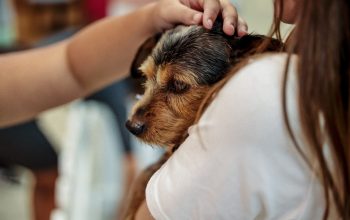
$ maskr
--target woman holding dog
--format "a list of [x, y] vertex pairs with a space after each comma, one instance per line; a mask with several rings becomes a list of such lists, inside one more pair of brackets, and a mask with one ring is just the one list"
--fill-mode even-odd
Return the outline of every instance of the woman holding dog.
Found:
[[287, 40], [285, 53], [265, 55], [251, 59], [248, 64], [229, 78], [225, 79], [221, 87], [214, 90], [215, 98], [202, 115], [198, 123], [189, 130], [189, 136], [166, 163], [152, 177], [148, 183], [146, 191], [146, 201], [139, 211], [139, 219], [151, 218], [160, 219], [284, 219], [350, 219], [350, 61], [350, 2], [346, 0], [275, 0], [275, 19], [273, 31], [278, 37], [280, 22], [295, 24], [295, 28]]
[[[190, 129], [188, 138], [169, 160], [152, 178], [147, 187], [146, 200], [139, 210], [136, 219], [340, 219], [350, 219], [350, 151], [349, 112], [350, 4], [347, 0], [275, 0], [275, 17], [274, 32], [278, 33], [279, 22], [295, 23], [296, 27], [288, 39], [285, 53], [269, 55], [254, 59], [231, 78], [219, 89], [216, 97], [206, 110], [197, 125]], [[126, 74], [137, 49], [145, 39], [160, 31], [170, 28], [177, 23], [198, 24], [202, 21], [205, 27], [210, 28], [220, 10], [224, 19], [224, 30], [228, 35], [237, 30], [239, 35], [245, 35], [246, 24], [237, 17], [235, 9], [226, 0], [184, 0], [180, 1], [163, 0], [120, 18], [106, 20], [93, 25], [69, 40], [47, 48], [3, 56], [0, 60], [1, 73], [0, 90], [0, 125], [4, 126], [28, 119], [42, 111], [85, 95], [125, 76], [114, 74], [115, 69]]]

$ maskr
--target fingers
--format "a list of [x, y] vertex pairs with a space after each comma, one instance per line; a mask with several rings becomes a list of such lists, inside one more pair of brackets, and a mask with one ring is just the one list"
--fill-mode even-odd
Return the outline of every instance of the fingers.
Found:
[[236, 31], [238, 36], [243, 36], [247, 34], [248, 27], [246, 23], [243, 19], [239, 17], [236, 8], [227, 0], [203, 0], [203, 2], [197, 0], [197, 2], [201, 2], [204, 11], [203, 16], [203, 26], [209, 29], [211, 29], [215, 20], [220, 12], [221, 12], [223, 20], [223, 31], [228, 35], [233, 35]]
[[213, 25], [213, 24], [216, 19], [218, 15], [221, 10], [221, 6], [219, 1], [217, 0], [204, 0], [203, 9], [204, 9], [203, 20], [203, 26], [208, 29], [211, 29]]
[[232, 35], [236, 33], [239, 36], [244, 36], [247, 32], [247, 24], [243, 19], [239, 17], [235, 8], [230, 2], [229, 0], [176, 0], [178, 1], [170, 0], [164, 0], [158, 5], [158, 9], [161, 19], [161, 26], [163, 30], [173, 27], [173, 25], [180, 23], [188, 25], [197, 24], [202, 24], [205, 28], [210, 29], [213, 27], [214, 22], [219, 14], [221, 14], [223, 18], [223, 31], [228, 35]]
[[180, 1], [188, 2], [188, 6], [198, 11], [202, 11], [203, 9], [203, 4], [204, 0], [182, 0]]
[[241, 36], [239, 37], [246, 35], [247, 35], [248, 30], [248, 26], [245, 20], [240, 17], [238, 17], [238, 24], [237, 28], [238, 32], [238, 36]]
[[228, 35], [232, 35], [234, 34], [236, 29], [237, 29], [238, 23], [238, 15], [236, 10], [234, 6], [228, 2], [226, 1], [222, 1], [222, 9], [223, 27], [223, 31]]
[[200, 12], [192, 9], [184, 5], [180, 4], [175, 8], [172, 9], [174, 10], [169, 10], [168, 15], [168, 16], [173, 18], [176, 23], [182, 23], [188, 25], [196, 24], [200, 24], [202, 20], [203, 15], [204, 14]]

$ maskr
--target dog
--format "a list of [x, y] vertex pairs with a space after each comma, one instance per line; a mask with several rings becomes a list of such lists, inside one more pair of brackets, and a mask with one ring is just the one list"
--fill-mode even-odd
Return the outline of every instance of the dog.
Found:
[[[137, 209], [145, 198], [144, 191], [149, 179], [182, 143], [186, 138], [188, 128], [194, 124], [198, 111], [210, 88], [226, 77], [241, 62], [258, 53], [273, 51], [281, 51], [284, 47], [280, 41], [260, 35], [249, 35], [239, 38], [235, 36], [227, 36], [222, 30], [222, 21], [216, 21], [211, 31], [199, 26], [179, 26], [164, 33], [161, 37], [157, 36], [147, 41], [139, 51], [134, 61], [132, 70], [133, 76], [143, 77], [145, 81], [144, 85], [145, 91], [141, 99], [136, 103], [126, 124], [128, 130], [142, 141], [148, 144], [164, 147], [167, 153], [155, 164], [146, 169], [135, 182], [127, 210], [125, 214], [125, 219], [134, 219]], [[259, 49], [263, 42], [267, 42], [263, 49]], [[156, 44], [152, 50], [152, 42]]]

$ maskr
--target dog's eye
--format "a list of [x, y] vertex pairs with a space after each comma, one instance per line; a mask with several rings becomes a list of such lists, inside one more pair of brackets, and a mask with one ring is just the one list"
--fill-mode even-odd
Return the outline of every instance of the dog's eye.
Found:
[[183, 93], [189, 90], [190, 89], [190, 85], [187, 84], [181, 81], [173, 80], [171, 80], [168, 85], [168, 90], [173, 93], [178, 94], [179, 94]]

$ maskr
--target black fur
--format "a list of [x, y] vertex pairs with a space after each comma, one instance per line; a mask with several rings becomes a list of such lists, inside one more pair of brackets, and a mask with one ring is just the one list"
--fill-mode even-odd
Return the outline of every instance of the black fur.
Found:
[[[164, 33], [160, 40], [158, 35], [156, 40], [151, 41], [156, 43], [159, 39], [159, 46], [154, 48], [151, 54], [156, 66], [160, 67], [171, 64], [174, 70], [189, 71], [198, 76], [198, 83], [202, 85], [211, 85], [222, 79], [231, 67], [248, 56], [256, 53], [257, 48], [267, 37], [260, 35], [249, 35], [239, 38], [235, 36], [229, 36], [224, 33], [222, 29], [222, 21], [215, 21], [212, 30], [208, 30], [202, 27], [196, 26], [187, 27], [183, 35], [182, 32], [185, 26], [179, 26]], [[282, 43], [274, 39], [270, 39], [268, 46], [264, 51], [275, 51], [279, 50], [283, 47]], [[137, 68], [133, 65], [133, 69]]]
[[196, 28], [179, 37], [174, 37], [177, 33], [177, 28], [164, 34], [162, 45], [153, 52], [152, 56], [157, 66], [163, 66], [167, 64], [171, 64], [179, 69], [194, 72], [198, 77], [198, 84], [207, 84], [209, 85], [219, 80], [227, 71], [230, 66], [230, 55], [231, 49], [229, 43], [224, 34], [217, 33], [215, 28], [211, 31], [201, 28], [196, 27]]

